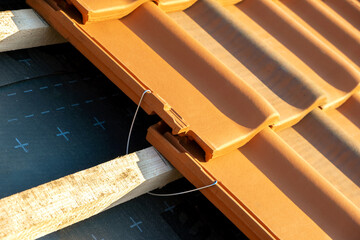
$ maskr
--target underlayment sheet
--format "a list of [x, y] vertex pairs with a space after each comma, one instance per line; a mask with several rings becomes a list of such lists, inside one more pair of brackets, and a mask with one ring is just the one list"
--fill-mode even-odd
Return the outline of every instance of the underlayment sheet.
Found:
[[[49, 48], [36, 49], [0, 54], [0, 83], [9, 82], [13, 83], [0, 87], [0, 99], [1, 103], [0, 112], [0, 152], [1, 156], [0, 167], [0, 197], [4, 197], [30, 188], [115, 158], [124, 154], [127, 136], [134, 111], [136, 107], [120, 90], [88, 63], [85, 59], [80, 58], [72, 47], [57, 50], [53, 46]], [[147, 126], [157, 121], [157, 117], [150, 117], [141, 112], [135, 128], [130, 150], [134, 151], [149, 146], [145, 139]], [[1, 64], [9, 59], [15, 62], [13, 65]], [[82, 61], [84, 65], [76, 70], [76, 65]], [[7, 72], [1, 70], [6, 68]]]
[[[27, 189], [110, 160], [125, 154], [126, 140], [136, 105], [73, 48], [67, 44], [5, 53], [0, 53], [0, 144], [0, 199]], [[145, 195], [109, 210], [96, 216], [47, 236], [43, 239], [169, 239], [245, 239], [240, 231], [231, 223], [199, 193], [176, 197], [164, 198]], [[145, 139], [147, 128], [159, 120], [158, 116], [148, 116], [141, 110], [135, 124], [130, 146], [130, 153], [149, 146]], [[183, 180], [160, 191], [167, 192], [180, 191], [194, 187]]]

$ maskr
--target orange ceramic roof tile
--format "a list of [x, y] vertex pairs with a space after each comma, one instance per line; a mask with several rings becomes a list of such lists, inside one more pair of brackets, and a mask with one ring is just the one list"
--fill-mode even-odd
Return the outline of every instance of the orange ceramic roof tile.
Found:
[[[298, 124], [293, 127], [278, 132], [279, 136], [301, 156], [334, 186], [343, 194], [357, 206], [360, 206], [360, 174], [360, 142], [354, 139], [341, 128], [341, 125], [336, 124], [324, 111], [316, 110], [307, 116]], [[359, 128], [355, 128], [357, 132], [359, 131]]]
[[[320, 39], [316, 31], [305, 23], [279, 1], [272, 1], [262, 0], [256, 1], [251, 0], [241, 2], [236, 5], [239, 9], [264, 28], [268, 32], [290, 50], [318, 74], [324, 81], [316, 83], [328, 91], [328, 102], [322, 106], [323, 108], [339, 106], [357, 90], [360, 89], [360, 76], [359, 67], [339, 53], [330, 45]], [[333, 86], [331, 90], [328, 85]]]
[[149, 129], [147, 139], [197, 187], [218, 181], [217, 185], [202, 191], [228, 218], [252, 239], [360, 239], [360, 125], [359, 16], [360, 3], [353, 0], [326, 0], [282, 1], [256, 0], [230, 1], [225, 0], [171, 1], [142, 2], [132, 1], [53, 0], [27, 0], [30, 4], [130, 97], [137, 103], [144, 90], [150, 89], [141, 106], [148, 113], [156, 113], [164, 120]]
[[[220, 183], [217, 188], [211, 188], [202, 192], [212, 201], [216, 194], [218, 198], [213, 203], [228, 216], [235, 215], [233, 221], [243, 231], [248, 230], [242, 224], [246, 225], [256, 234], [251, 238], [268, 239], [272, 238], [285, 239], [305, 239], [310, 237], [314, 239], [357, 239], [360, 234], [360, 209], [355, 205], [324, 178], [309, 164], [270, 129], [266, 129], [256, 136], [245, 146], [213, 161], [205, 162], [199, 152], [193, 149], [186, 139], [177, 138], [168, 133], [165, 126], [160, 125], [151, 127], [147, 139], [168, 158], [173, 160], [173, 165], [197, 186], [205, 185], [216, 179]], [[244, 219], [252, 217], [252, 222], [243, 223], [240, 219]]]
[[355, 142], [360, 143], [360, 94], [359, 92], [355, 94], [341, 106], [337, 109], [333, 109], [325, 113], [339, 126], [345, 131], [348, 136], [352, 137]]
[[[195, 139], [206, 151], [207, 159], [213, 158], [227, 151], [244, 144], [266, 125], [274, 123], [277, 118], [276, 112], [241, 79], [228, 70], [225, 66], [205, 50], [195, 41], [189, 37], [162, 12], [153, 3], [141, 5], [137, 11], [130, 15], [121, 22], [113, 21], [99, 25], [95, 24], [81, 26], [90, 36], [98, 41], [117, 59], [123, 64], [149, 89], [167, 102], [188, 124], [188, 135]], [[142, 56], [145, 61], [140, 61], [135, 56]], [[245, 115], [241, 113], [252, 110], [251, 114]], [[117, 38], [123, 35], [129, 38]], [[151, 59], [151, 65], [148, 64], [148, 59]], [[132, 48], [134, 51], [125, 51]]]
[[346, 55], [349, 59], [359, 66], [360, 66], [360, 32], [348, 22], [340, 15], [333, 10], [322, 1], [312, 0], [297, 1], [289, 0], [284, 0], [282, 3], [311, 26], [314, 30], [318, 32], [317, 36], [323, 38], [320, 40], [333, 44], [339, 50], [338, 53]]
[[359, 30], [360, 30], [360, 20], [359, 16], [360, 12], [360, 3], [356, 0], [345, 0], [341, 1], [335, 0], [324, 0], [322, 1], [337, 12], [350, 23]]
[[[154, 98], [148, 97], [144, 100], [151, 108], [171, 126], [176, 134], [184, 132], [204, 148], [207, 160], [223, 154], [243, 145], [264, 127], [275, 123], [278, 118], [277, 112], [258, 94], [244, 81], [238, 77], [211, 54], [202, 47], [199, 43], [189, 36], [153, 3], [145, 3], [130, 15], [120, 21], [113, 20], [82, 25], [69, 17], [61, 18], [61, 27], [77, 30], [73, 33], [69, 33], [69, 39], [76, 45], [85, 44], [80, 39], [84, 31], [92, 42], [82, 52], [88, 57], [93, 49], [98, 49], [108, 55], [104, 56], [96, 55], [97, 60], [103, 62], [114, 60], [112, 72], [122, 71], [128, 73], [133, 79], [132, 83], [151, 90]], [[62, 14], [45, 5], [50, 14]], [[122, 79], [112, 79], [117, 83], [121, 81], [127, 83]], [[104, 74], [111, 74], [107, 70]], [[139, 98], [142, 92], [138, 92]], [[174, 121], [181, 121], [180, 124]]]
[[100, 0], [102, 1], [94, 0], [67, 0], [67, 2], [74, 5], [79, 11], [82, 15], [82, 21], [85, 23], [89, 21], [91, 22], [96, 21], [101, 21], [115, 19], [120, 18], [125, 16], [134, 10], [139, 6], [149, 0]]
[[326, 93], [319, 87], [313, 83], [314, 80], [323, 81], [320, 77], [299, 59], [263, 29], [243, 13], [234, 7], [229, 11], [220, 8], [216, 2], [207, 0], [198, 2], [191, 8], [183, 12], [177, 12], [169, 14], [175, 21], [219, 59], [238, 75], [241, 79], [245, 79], [250, 85], [269, 101], [272, 105], [280, 114], [280, 121], [273, 126], [276, 128], [282, 128], [293, 125], [314, 108], [326, 103]]
[[238, 3], [244, 0], [217, 0], [218, 3], [224, 6], [237, 4]]
[[[78, 10], [82, 15], [82, 19], [83, 23], [89, 22], [110, 20], [122, 18], [130, 13], [145, 2], [152, 2], [149, 0], [91, 0], [66, 0], [68, 4], [73, 4]], [[167, 12], [183, 10], [191, 6], [196, 0], [157, 0], [155, 1], [161, 9]]]

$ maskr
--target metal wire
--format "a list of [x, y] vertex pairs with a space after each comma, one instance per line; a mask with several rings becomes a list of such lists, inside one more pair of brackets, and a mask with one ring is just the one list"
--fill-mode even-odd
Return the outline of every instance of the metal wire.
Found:
[[137, 116], [140, 106], [145, 94], [147, 93], [151, 93], [151, 91], [149, 90], [145, 90], [142, 95], [140, 99], [135, 113], [132, 121], [128, 136], [127, 140], [126, 151], [126, 155], [129, 154], [129, 147], [132, 130], [136, 119], [136, 117]]
[[218, 183], [217, 179], [215, 182], [209, 185], [194, 189], [186, 191], [175, 193], [164, 194], [160, 194], [149, 192], [147, 193], [150, 195], [163, 197], [174, 196], [185, 194], [197, 191], [211, 187], [217, 184]]
[[[129, 154], [129, 147], [131, 136], [132, 131], [136, 118], [137, 115], [142, 101], [146, 93], [151, 93], [151, 91], [149, 90], [145, 90], [142, 95], [140, 99], [136, 110], [131, 124], [127, 140], [126, 150], [126, 154]], [[215, 182], [209, 185], [194, 189], [186, 191], [175, 193], [164, 194], [160, 194], [149, 192], [147, 193], [150, 195], [164, 197], [180, 195], [189, 193], [197, 191], [211, 187], [217, 184], [218, 183], [217, 180]]]

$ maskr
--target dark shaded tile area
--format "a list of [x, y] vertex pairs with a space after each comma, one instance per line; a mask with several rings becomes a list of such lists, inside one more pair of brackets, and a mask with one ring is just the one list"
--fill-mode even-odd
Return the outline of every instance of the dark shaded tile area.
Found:
[[25, 0], [0, 0], [0, 11], [11, 10], [15, 10], [27, 8], [31, 8], [25, 3]]

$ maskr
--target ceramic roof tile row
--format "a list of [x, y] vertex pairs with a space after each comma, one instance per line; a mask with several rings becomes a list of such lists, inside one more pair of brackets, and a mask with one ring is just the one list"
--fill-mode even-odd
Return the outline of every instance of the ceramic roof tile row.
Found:
[[[66, 0], [67, 4], [73, 5], [80, 11], [82, 15], [82, 19], [83, 23], [101, 21], [121, 18], [127, 15], [133, 11], [141, 5], [146, 2], [152, 2], [148, 0], [100, 0], [102, 1], [94, 0]], [[167, 12], [176, 11], [182, 10], [187, 8], [194, 4], [197, 0], [156, 0], [157, 5], [163, 10]]]
[[314, 239], [359, 239], [360, 235], [360, 26], [360, 2], [353, 0], [314, 0], [294, 1], [244, 0], [240, 2], [207, 0], [189, 1], [173, 0], [152, 2], [144, 1], [103, 1], [81, 0], [60, 1], [27, 0], [30, 4], [130, 97], [137, 102], [145, 89], [153, 91], [145, 96], [142, 106], [146, 112], [157, 114], [165, 121], [149, 129], [148, 140], [190, 180], [198, 187], [218, 180], [219, 184], [202, 192], [249, 237], [268, 239], [301, 239], [310, 237]]

